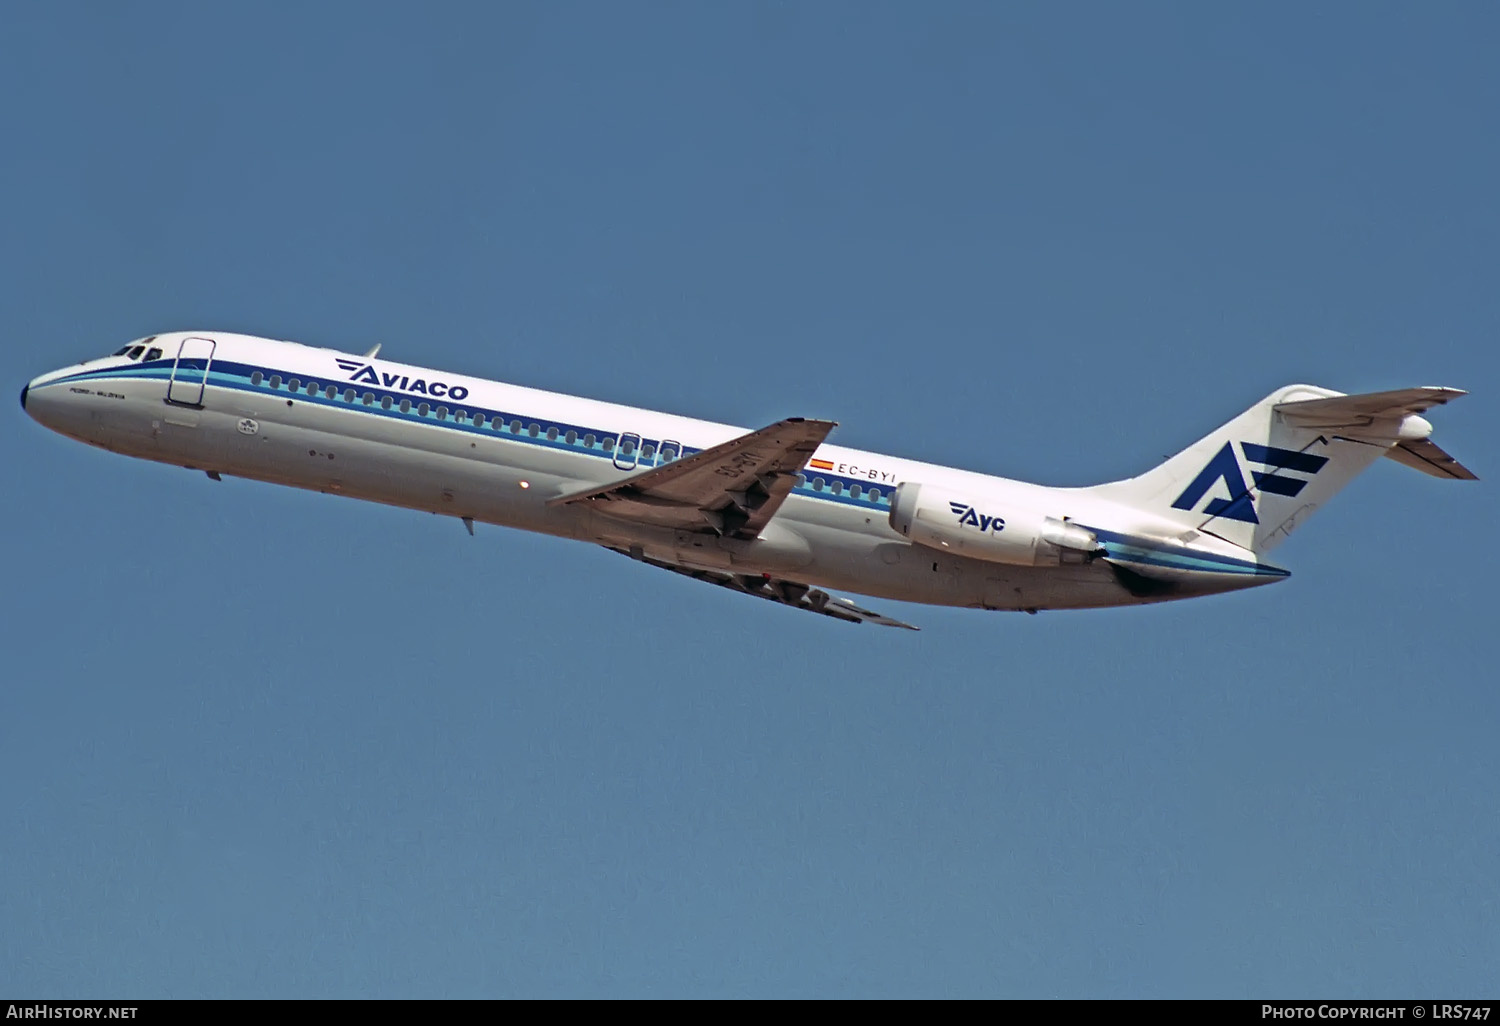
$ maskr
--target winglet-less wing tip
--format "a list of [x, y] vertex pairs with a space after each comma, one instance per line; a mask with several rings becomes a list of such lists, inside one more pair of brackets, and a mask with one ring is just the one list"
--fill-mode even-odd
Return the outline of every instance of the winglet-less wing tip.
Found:
[[899, 628], [916, 631], [921, 629], [915, 626], [860, 607], [847, 598], [833, 596], [825, 605], [822, 611], [827, 615], [860, 623], [870, 623], [882, 626]]
[[871, 623], [880, 626], [901, 628], [916, 631], [917, 627], [863, 608], [847, 598], [831, 596], [819, 589], [797, 582], [761, 575], [742, 575], [685, 566], [646, 556], [638, 550], [630, 551], [610, 546], [612, 550], [642, 562], [698, 580], [802, 610], [812, 612], [853, 623]]

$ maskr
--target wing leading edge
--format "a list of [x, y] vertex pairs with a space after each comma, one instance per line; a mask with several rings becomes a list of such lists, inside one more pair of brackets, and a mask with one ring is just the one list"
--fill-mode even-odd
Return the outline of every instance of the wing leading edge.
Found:
[[799, 471], [837, 423], [831, 421], [790, 418], [678, 460], [630, 476], [607, 486], [553, 498], [548, 506], [589, 503], [602, 514], [627, 521], [748, 539], [755, 539], [793, 489]]

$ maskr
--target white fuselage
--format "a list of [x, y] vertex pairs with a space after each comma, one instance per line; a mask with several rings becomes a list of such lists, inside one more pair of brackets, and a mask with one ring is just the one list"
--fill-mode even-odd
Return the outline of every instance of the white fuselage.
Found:
[[[620, 521], [594, 509], [546, 504], [550, 498], [600, 486], [742, 435], [745, 429], [280, 341], [206, 331], [165, 334], [148, 341], [158, 358], [105, 357], [40, 376], [22, 393], [26, 411], [50, 429], [115, 452], [204, 471], [300, 487], [595, 543], [677, 565], [788, 578], [814, 585], [914, 602], [1015, 610], [1098, 607], [1224, 591], [1280, 579], [1285, 573], [1187, 573], [1170, 594], [1134, 595], [1101, 563], [1030, 567], [969, 558], [909, 541], [889, 525], [891, 495], [902, 482], [917, 482], [968, 496], [976, 507], [1003, 509], [1017, 505], [1103, 530], [1123, 539], [1168, 538], [1182, 529], [1082, 488], [1050, 488], [825, 444], [812, 457], [799, 484], [757, 539], [749, 541]], [[1225, 556], [1249, 556], [1226, 543]]]

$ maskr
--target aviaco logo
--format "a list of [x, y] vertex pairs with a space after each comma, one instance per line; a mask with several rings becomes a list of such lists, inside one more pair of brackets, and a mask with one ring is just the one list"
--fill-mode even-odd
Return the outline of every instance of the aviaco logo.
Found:
[[373, 364], [339, 358], [336, 362], [342, 371], [351, 372], [348, 380], [368, 383], [405, 392], [461, 401], [468, 397], [469, 391], [466, 387], [459, 385], [450, 386], [439, 380], [429, 380], [385, 372], [377, 372]]
[[[1243, 471], [1230, 442], [1226, 443], [1171, 506], [1177, 509], [1192, 510], [1212, 487], [1222, 480], [1231, 496], [1227, 499], [1216, 497], [1209, 502], [1203, 512], [1212, 517], [1222, 517], [1248, 523], [1260, 523], [1255, 508], [1256, 495], [1247, 486]], [[1241, 441], [1240, 446], [1246, 462], [1268, 468], [1264, 471], [1252, 470], [1251, 475], [1255, 493], [1296, 497], [1309, 482], [1302, 478], [1283, 476], [1281, 470], [1315, 476], [1328, 462], [1328, 457]]]
[[971, 506], [959, 502], [949, 501], [950, 509], [958, 518], [959, 526], [975, 526], [982, 532], [998, 533], [1004, 529], [1005, 525], [1004, 519], [1000, 517], [993, 517], [978, 512]]

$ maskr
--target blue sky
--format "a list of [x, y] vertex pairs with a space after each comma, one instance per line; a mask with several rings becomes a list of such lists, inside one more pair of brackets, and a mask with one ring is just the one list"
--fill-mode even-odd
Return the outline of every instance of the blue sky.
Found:
[[41, 996], [1449, 996], [1492, 992], [1500, 953], [1492, 484], [1497, 406], [1499, 95], [1493, 5], [891, 4], [258, 4], [10, 4], [0, 10], [2, 376], [10, 385], [157, 330], [231, 329], [362, 351], [378, 340], [393, 359], [753, 426], [794, 414], [838, 419], [836, 442], [1049, 483], [1082, 484], [1135, 474], [1291, 380], [1355, 391], [1443, 383], [1475, 394], [1433, 415], [1438, 439], [1487, 480], [1443, 483], [1382, 460], [1275, 554], [1295, 575], [1270, 589], [1156, 608], [1021, 616], [878, 603], [923, 633], [849, 627], [710, 589], [580, 545], [332, 498], [122, 459], [48, 434], [13, 405], [5, 423], [0, 718], [0, 992]]

